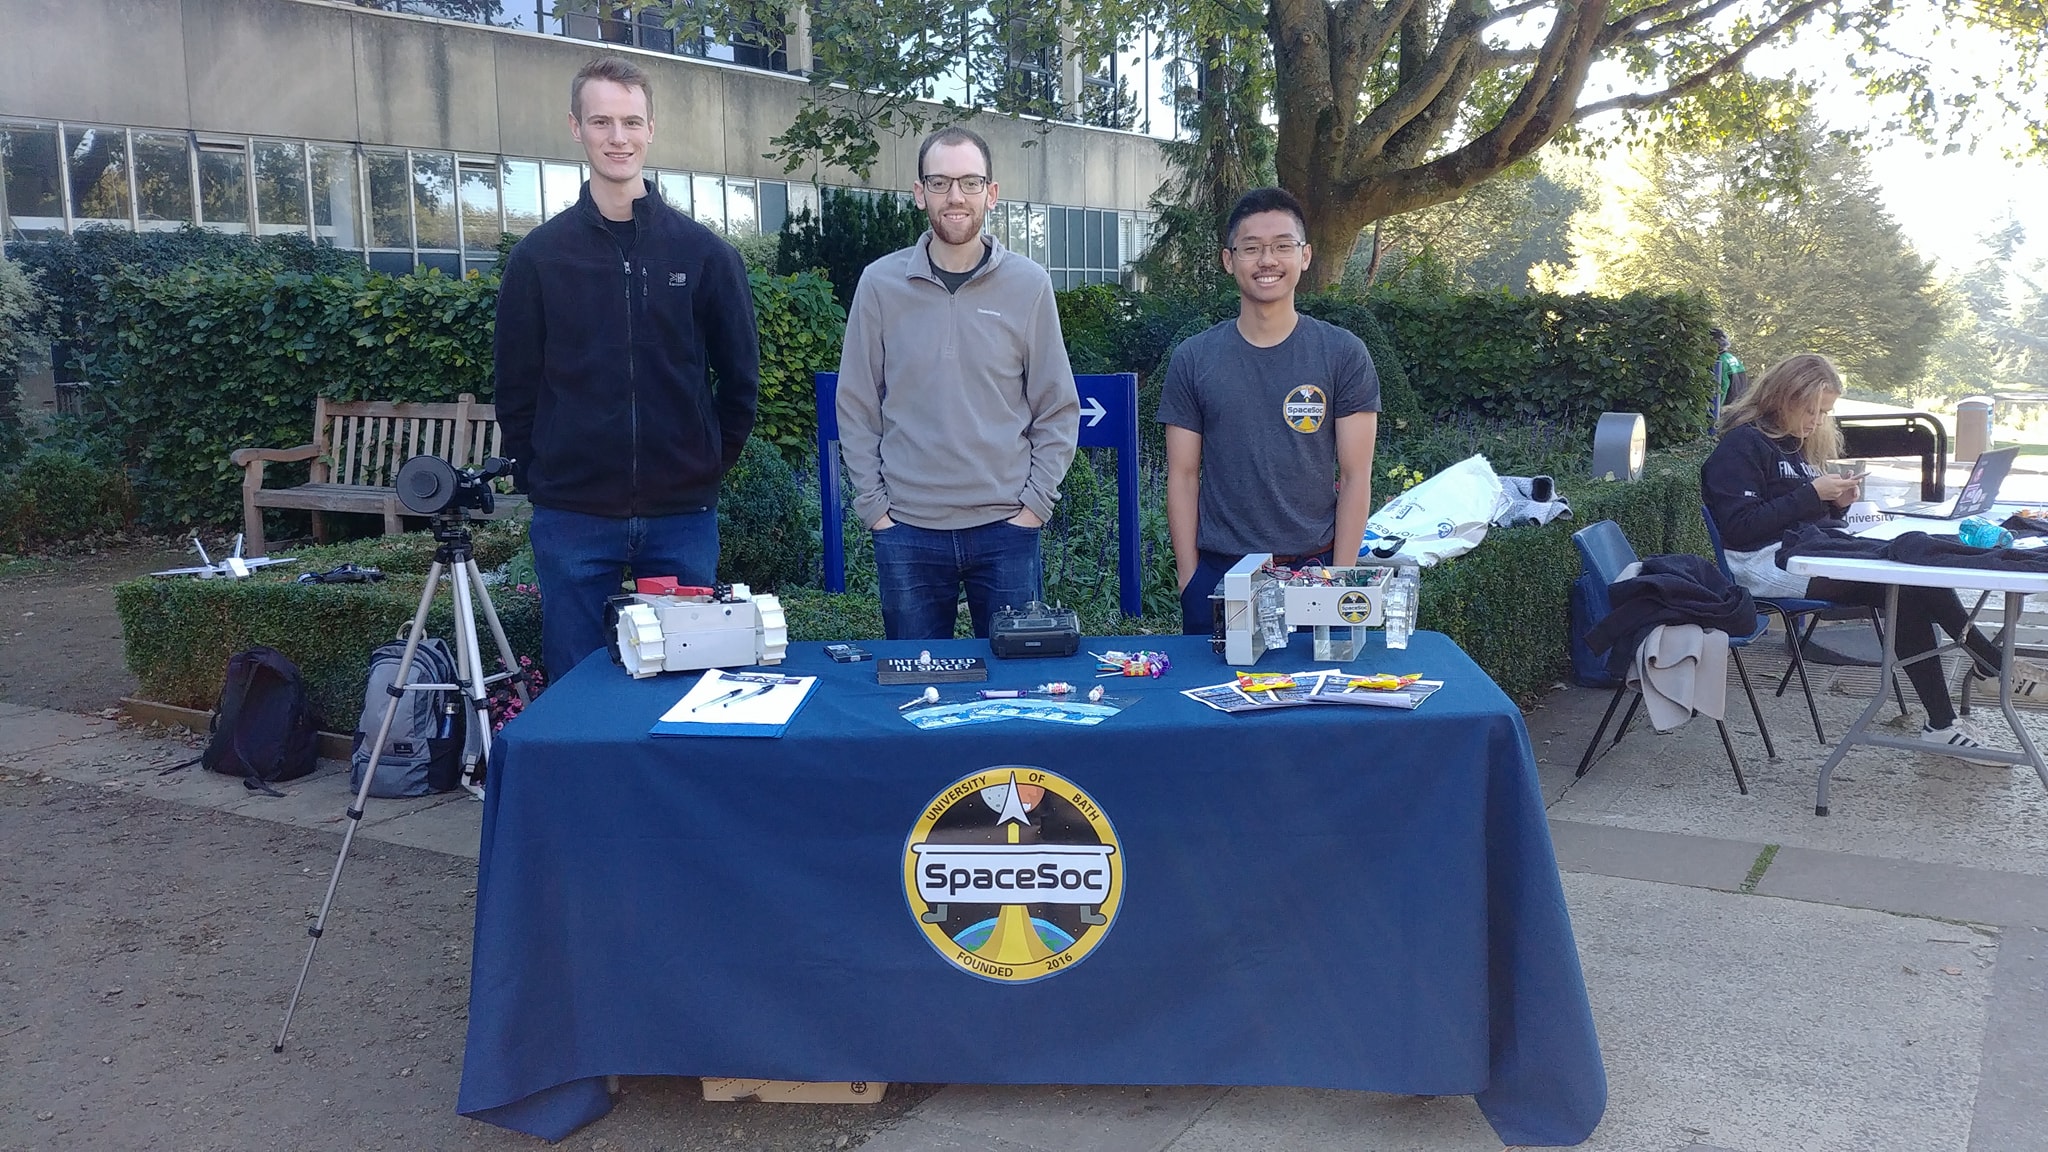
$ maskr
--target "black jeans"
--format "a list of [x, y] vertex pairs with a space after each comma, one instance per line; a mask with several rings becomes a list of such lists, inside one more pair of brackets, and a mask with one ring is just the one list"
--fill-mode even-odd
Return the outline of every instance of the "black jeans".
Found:
[[[2002, 666], [2002, 654], [1993, 642], [1968, 624], [1968, 615], [1954, 589], [1902, 586], [1898, 588], [1898, 615], [1892, 643], [1900, 660], [1929, 651], [1936, 647], [1935, 624], [1951, 638], [1961, 638], [1981, 670], [1993, 674]], [[1939, 660], [1927, 660], [1906, 666], [1905, 672], [1921, 700], [1931, 727], [1944, 728], [1954, 721], [1955, 713]], [[1807, 596], [1843, 604], [1866, 605], [1882, 611], [1887, 586], [1817, 577], [1810, 581]]]

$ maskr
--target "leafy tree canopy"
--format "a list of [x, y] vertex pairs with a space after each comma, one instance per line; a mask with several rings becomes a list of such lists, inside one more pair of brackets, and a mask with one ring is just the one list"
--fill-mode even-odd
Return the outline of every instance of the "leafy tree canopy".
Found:
[[[879, 154], [876, 133], [921, 131], [932, 110], [915, 102], [963, 79], [969, 104], [1006, 113], [1043, 113], [1059, 108], [1058, 59], [1102, 60], [1141, 27], [1161, 31], [1202, 74], [1235, 73], [1239, 133], [1272, 119], [1274, 173], [1310, 209], [1310, 239], [1324, 256], [1311, 267], [1308, 288], [1323, 287], [1340, 273], [1360, 231], [1372, 222], [1456, 198], [1555, 141], [1594, 147], [1618, 134], [1653, 132], [1692, 144], [1711, 139], [1774, 137], [1796, 119], [1803, 92], [1792, 80], [1747, 71], [1760, 48], [1824, 29], [1851, 46], [1842, 68], [1897, 111], [1902, 125], [1929, 138], [1953, 137], [1987, 109], [2001, 107], [2024, 123], [2032, 148], [2048, 154], [2048, 103], [2041, 96], [2048, 10], [2037, 0], [1507, 0], [1105, 0], [1062, 4], [1009, 0], [813, 0], [802, 10], [785, 0], [601, 0], [612, 11], [661, 8], [672, 22], [707, 25], [728, 38], [780, 40], [804, 11], [814, 48], [809, 96], [790, 128], [772, 141], [791, 170], [812, 159], [867, 173]], [[1975, 72], [1939, 69], [1926, 53], [1928, 29], [1986, 35], [2000, 50], [1970, 56]]]
[[1817, 351], [1829, 355], [1862, 386], [1902, 399], [1918, 392], [1929, 349], [1943, 331], [1943, 313], [1931, 263], [1916, 254], [1881, 204], [1860, 152], [1802, 121], [1788, 134], [1807, 158], [1800, 187], [1790, 190], [1766, 176], [1770, 165], [1758, 155], [1782, 146], [1727, 143], [1691, 151], [1668, 143], [1653, 149], [1643, 164], [1645, 183], [1626, 195], [1626, 223], [1617, 228], [1587, 220], [1576, 238], [1581, 257], [1596, 262], [1598, 287], [1606, 291], [1683, 289], [1702, 293], [1713, 303], [1718, 321], [1754, 372], [1797, 351]]

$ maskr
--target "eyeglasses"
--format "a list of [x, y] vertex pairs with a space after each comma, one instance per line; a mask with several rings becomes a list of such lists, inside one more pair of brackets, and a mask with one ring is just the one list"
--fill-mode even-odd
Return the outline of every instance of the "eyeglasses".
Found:
[[987, 176], [971, 175], [957, 177], [935, 174], [922, 176], [919, 181], [928, 193], [935, 195], [947, 195], [957, 185], [963, 194], [970, 196], [979, 195], [986, 191], [991, 182]]
[[1268, 244], [1248, 244], [1238, 245], [1230, 249], [1238, 258], [1253, 261], [1261, 260], [1269, 251], [1274, 257], [1283, 260], [1290, 259], [1299, 253], [1304, 246], [1301, 242], [1290, 240], [1283, 240]]

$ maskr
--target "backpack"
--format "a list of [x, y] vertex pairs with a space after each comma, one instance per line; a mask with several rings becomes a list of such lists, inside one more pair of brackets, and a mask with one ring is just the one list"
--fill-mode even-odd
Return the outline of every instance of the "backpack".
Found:
[[200, 757], [164, 769], [165, 774], [197, 763], [211, 771], [243, 777], [246, 789], [283, 796], [269, 785], [308, 776], [316, 768], [317, 726], [303, 679], [295, 664], [275, 649], [258, 646], [236, 654], [229, 660], [218, 704], [209, 727], [210, 741]]
[[[471, 732], [470, 712], [461, 693], [453, 690], [404, 691], [397, 695], [395, 712], [380, 755], [370, 795], [381, 798], [411, 798], [458, 789], [465, 751], [475, 752], [481, 747], [481, 732]], [[391, 688], [396, 682], [406, 643], [401, 638], [379, 646], [371, 655], [363, 708], [352, 743], [350, 789], [359, 792], [371, 757], [376, 729], [392, 704]], [[415, 684], [455, 684], [459, 678], [455, 662], [444, 641], [429, 637], [420, 641], [407, 682]]]

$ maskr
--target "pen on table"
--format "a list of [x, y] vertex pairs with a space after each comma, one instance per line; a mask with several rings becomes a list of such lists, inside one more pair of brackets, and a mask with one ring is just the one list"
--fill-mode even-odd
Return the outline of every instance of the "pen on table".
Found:
[[720, 704], [749, 691], [745, 688], [734, 688], [716, 697], [711, 698], [692, 706], [691, 713], [715, 704]]
[[738, 690], [737, 695], [732, 695], [732, 699], [724, 700], [719, 707], [726, 707], [732, 704], [764, 694], [774, 689], [780, 682], [771, 682], [762, 684], [743, 690]]

